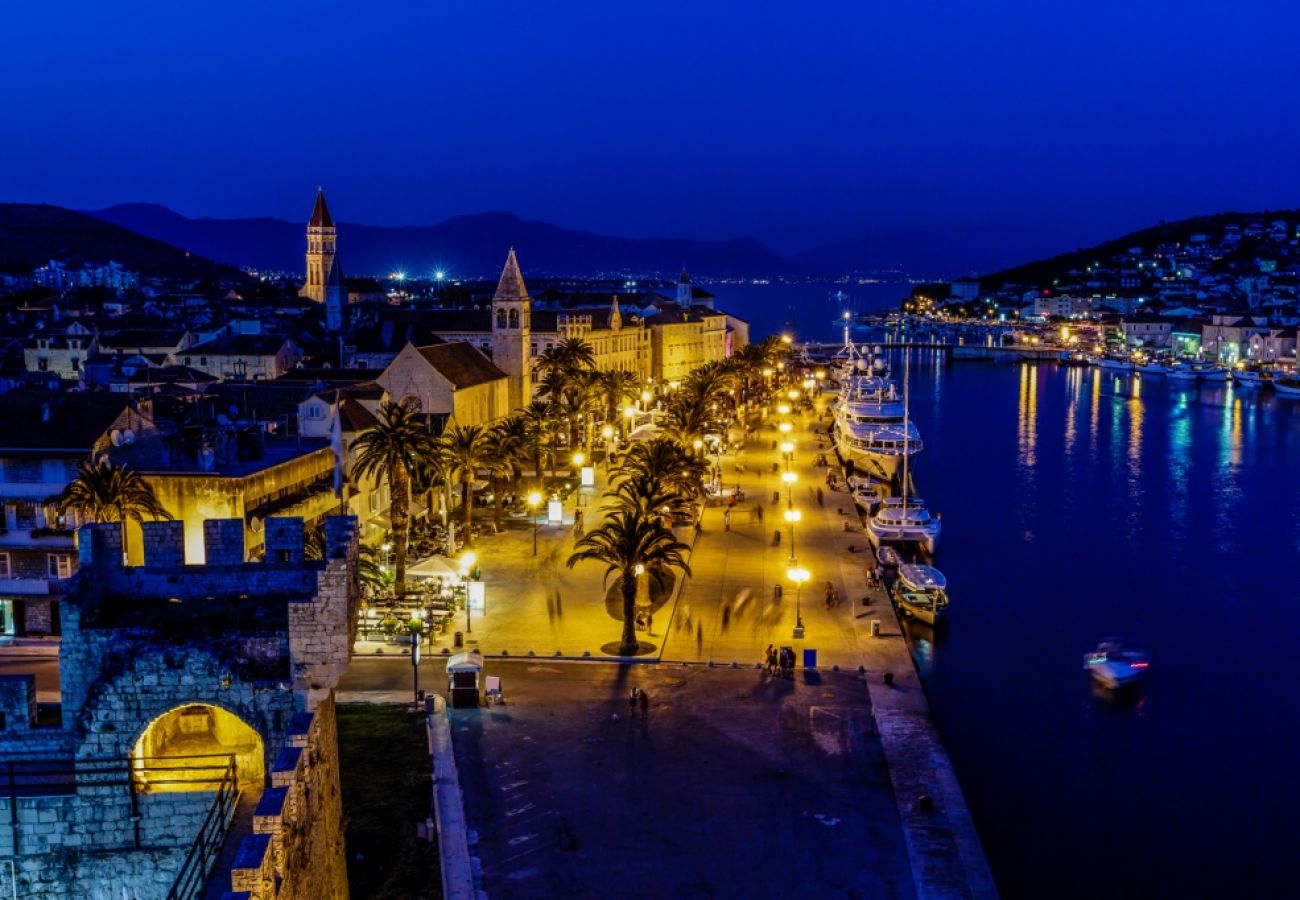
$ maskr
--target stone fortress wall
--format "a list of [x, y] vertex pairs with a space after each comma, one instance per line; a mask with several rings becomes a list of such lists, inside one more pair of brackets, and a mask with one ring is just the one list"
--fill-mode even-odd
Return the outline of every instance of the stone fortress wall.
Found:
[[212, 807], [213, 783], [175, 784], [146, 757], [188, 735], [181, 713], [191, 722], [215, 722], [204, 736], [221, 747], [249, 736], [236, 752], [244, 797], [255, 796], [269, 778], [235, 868], [211, 875], [217, 885], [261, 897], [347, 897], [332, 689], [348, 663], [358, 597], [356, 519], [339, 516], [325, 520], [325, 561], [304, 561], [302, 519], [267, 519], [265, 562], [245, 563], [243, 520], [210, 520], [204, 523], [206, 565], [186, 566], [181, 522], [149, 522], [143, 528], [144, 566], [122, 566], [120, 529], [115, 525], [87, 525], [77, 536], [82, 569], [69, 587], [60, 657], [61, 723], [45, 725], [37, 719], [33, 676], [0, 677], [0, 894], [39, 897], [165, 897]]

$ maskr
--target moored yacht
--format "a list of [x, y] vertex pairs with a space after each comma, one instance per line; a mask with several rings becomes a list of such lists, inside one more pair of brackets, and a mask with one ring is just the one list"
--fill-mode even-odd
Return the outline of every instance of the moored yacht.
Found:
[[919, 453], [923, 445], [918, 429], [906, 417], [903, 401], [894, 385], [886, 376], [882, 359], [877, 359], [870, 370], [864, 359], [850, 360], [842, 377], [843, 387], [835, 410], [834, 435], [839, 452], [858, 468], [888, 481], [895, 480], [904, 457]]
[[1290, 397], [1300, 397], [1300, 376], [1292, 375], [1280, 376], [1274, 379], [1273, 384], [1275, 389], [1279, 394]]
[[945, 619], [949, 603], [945, 576], [932, 566], [917, 564], [904, 564], [899, 567], [898, 576], [893, 586], [894, 599], [904, 614], [931, 625], [938, 625]]
[[928, 555], [934, 553], [941, 530], [941, 520], [930, 513], [923, 500], [916, 498], [901, 497], [884, 499], [875, 515], [867, 522], [867, 533], [878, 544], [887, 541], [917, 543]]
[[1150, 664], [1150, 656], [1143, 651], [1116, 639], [1108, 639], [1101, 642], [1096, 649], [1084, 657], [1084, 666], [1095, 682], [1110, 690], [1117, 690], [1138, 684], [1148, 675]]

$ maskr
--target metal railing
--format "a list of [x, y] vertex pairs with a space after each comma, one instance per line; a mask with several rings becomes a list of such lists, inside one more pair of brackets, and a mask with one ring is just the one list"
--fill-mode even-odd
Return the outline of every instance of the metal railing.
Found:
[[175, 881], [167, 895], [167, 900], [189, 900], [201, 894], [211, 874], [213, 864], [220, 853], [235, 812], [240, 794], [237, 784], [237, 774], [234, 757], [228, 757], [228, 763], [221, 783], [196, 837], [187, 854]]
[[128, 798], [132, 831], [131, 840], [121, 848], [141, 849], [143, 843], [140, 795], [159, 791], [215, 791], [214, 805], [230, 792], [237, 794], [235, 757], [227, 754], [206, 754], [190, 756], [72, 760], [16, 760], [0, 763], [0, 772], [3, 776], [2, 796], [9, 801], [8, 846], [0, 842], [0, 856], [16, 857], [22, 854], [20, 803], [23, 799], [73, 795], [88, 789], [122, 790]]

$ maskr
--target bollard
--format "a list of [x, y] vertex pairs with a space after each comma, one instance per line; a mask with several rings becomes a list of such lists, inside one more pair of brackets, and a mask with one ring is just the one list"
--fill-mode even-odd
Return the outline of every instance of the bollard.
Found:
[[508, 650], [503, 649], [501, 652], [501, 656], [506, 657], [510, 655]]
[[459, 631], [454, 632], [453, 646], [457, 648], [462, 648], [464, 645], [464, 640], [463, 633]]

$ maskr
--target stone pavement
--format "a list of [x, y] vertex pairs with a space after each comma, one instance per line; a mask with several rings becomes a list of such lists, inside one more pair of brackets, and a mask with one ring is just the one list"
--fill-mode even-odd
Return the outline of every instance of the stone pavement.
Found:
[[[953, 770], [930, 718], [927, 701], [897, 618], [881, 589], [867, 587], [866, 568], [874, 562], [850, 495], [826, 485], [827, 468], [812, 465], [819, 453], [836, 460], [821, 434], [829, 424], [814, 413], [794, 416], [795, 430], [783, 437], [773, 420], [749, 438], [742, 449], [719, 459], [725, 489], [741, 488], [747, 498], [732, 511], [728, 529], [723, 504], [707, 505], [698, 537], [691, 528], [679, 529], [679, 538], [694, 545], [689, 560], [693, 573], [653, 621], [654, 650], [637, 661], [753, 668], [768, 644], [793, 647], [802, 666], [805, 650], [815, 650], [820, 669], [862, 673], [906, 839], [916, 894], [928, 897], [991, 897], [997, 893]], [[476, 548], [487, 589], [487, 614], [475, 617], [465, 642], [489, 656], [614, 660], [621, 625], [607, 613], [599, 565], [563, 566], [574, 542], [572, 526], [540, 526], [538, 556], [532, 555], [532, 528], [517, 520], [505, 534], [480, 539]], [[794, 532], [794, 560], [811, 575], [800, 593], [786, 576], [791, 563], [791, 535], [782, 513], [791, 505], [803, 515]], [[780, 477], [786, 466], [777, 447], [784, 437], [797, 445], [790, 467], [799, 480], [788, 490]], [[586, 523], [596, 525], [603, 481], [587, 498]], [[824, 600], [827, 581], [839, 592], [841, 604], [829, 609]], [[805, 636], [793, 639], [797, 605], [803, 617]], [[451, 644], [445, 637], [434, 646], [435, 654]], [[880, 636], [871, 636], [872, 621], [880, 622]], [[565, 522], [572, 522], [573, 504], [568, 503]]]

